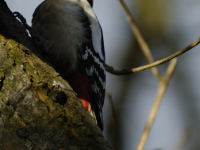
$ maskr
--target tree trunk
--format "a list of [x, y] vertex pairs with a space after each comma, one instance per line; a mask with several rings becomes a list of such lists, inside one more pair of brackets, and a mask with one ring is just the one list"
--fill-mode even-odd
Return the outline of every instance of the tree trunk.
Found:
[[76, 94], [66, 81], [52, 68], [42, 56], [39, 51], [39, 49], [28, 35], [24, 27], [12, 14], [3, 0], [0, 0], [0, 150], [111, 150], [112, 148], [108, 142], [104, 138], [101, 131], [93, 119], [85, 109], [77, 98]]

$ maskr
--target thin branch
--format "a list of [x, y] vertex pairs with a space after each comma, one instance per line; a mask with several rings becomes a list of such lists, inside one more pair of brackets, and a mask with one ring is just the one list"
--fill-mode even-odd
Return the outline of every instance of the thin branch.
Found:
[[[149, 48], [141, 34], [136, 24], [136, 20], [135, 22], [134, 18], [131, 13], [126, 4], [123, 0], [119, 0], [126, 14], [131, 25], [131, 27], [136, 39], [139, 44], [140, 47], [144, 54], [147, 59], [147, 60], [149, 63], [153, 63], [154, 61]], [[162, 78], [162, 76], [159, 72], [157, 68], [151, 68], [151, 69], [153, 73], [157, 78], [159, 80], [163, 79]]]
[[117, 134], [118, 136], [118, 132], [116, 124], [116, 117], [114, 105], [112, 95], [106, 91], [106, 98], [107, 96], [109, 103], [110, 101], [110, 104], [112, 115], [110, 118], [109, 122], [110, 134], [112, 131], [113, 137], [113, 146], [116, 150], [119, 146], [119, 144], [117, 138], [118, 138]]
[[158, 92], [153, 105], [150, 113], [144, 130], [137, 147], [136, 150], [143, 150], [144, 147], [146, 142], [149, 135], [150, 130], [157, 114], [158, 110], [162, 100], [164, 94], [166, 90], [169, 83], [169, 81], [175, 69], [177, 62], [177, 58], [173, 58], [175, 59], [172, 59], [167, 70], [165, 78], [160, 82], [160, 84]]
[[115, 110], [113, 100], [112, 95], [106, 91], [106, 97], [107, 97], [109, 102], [110, 102], [111, 107], [112, 117], [115, 118]]
[[118, 70], [114, 70], [114, 68], [110, 66], [106, 65], [106, 70], [110, 73], [117, 75], [124, 75], [137, 72], [141, 71], [157, 66], [162, 64], [174, 58], [179, 56], [180, 55], [181, 55], [186, 52], [198, 45], [200, 42], [200, 36], [199, 38], [189, 45], [183, 49], [167, 57], [157, 61], [150, 64], [145, 65], [140, 67], [129, 69]]

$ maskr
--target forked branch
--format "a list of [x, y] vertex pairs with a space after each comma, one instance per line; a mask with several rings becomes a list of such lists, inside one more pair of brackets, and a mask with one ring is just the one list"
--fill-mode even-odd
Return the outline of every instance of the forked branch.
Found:
[[137, 150], [143, 150], [143, 149], [145, 145], [151, 128], [155, 119], [159, 108], [164, 94], [168, 86], [169, 82], [170, 79], [175, 69], [177, 62], [177, 58], [175, 58], [171, 60], [167, 70], [166, 75], [162, 81], [160, 83], [156, 98], [155, 99], [155, 100], [150, 113], [144, 130], [141, 136], [140, 140], [136, 149]]

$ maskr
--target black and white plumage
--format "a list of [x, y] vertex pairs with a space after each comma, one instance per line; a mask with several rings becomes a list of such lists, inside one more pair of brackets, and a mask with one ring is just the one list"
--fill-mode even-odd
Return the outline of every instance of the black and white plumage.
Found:
[[92, 9], [92, 0], [46, 0], [38, 6], [33, 15], [32, 26], [41, 36], [45, 41], [44, 45], [45, 49], [45, 54], [49, 57], [52, 62], [53, 66], [67, 79], [69, 83], [77, 94], [79, 99], [82, 100], [83, 104], [90, 113], [95, 119], [99, 127], [103, 130], [102, 108], [103, 106], [105, 94], [105, 59], [103, 38], [102, 31], [97, 18], [95, 14]]

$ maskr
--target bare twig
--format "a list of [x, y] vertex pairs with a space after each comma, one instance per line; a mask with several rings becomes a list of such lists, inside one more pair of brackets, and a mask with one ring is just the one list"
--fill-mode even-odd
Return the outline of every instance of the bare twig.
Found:
[[108, 97], [108, 101], [110, 102], [112, 114], [113, 118], [115, 118], [115, 112], [114, 105], [112, 97], [112, 95], [106, 91], [106, 97]]
[[136, 150], [143, 150], [144, 147], [146, 142], [151, 128], [158, 111], [160, 105], [164, 94], [166, 90], [169, 83], [169, 81], [175, 69], [177, 62], [177, 58], [172, 59], [167, 70], [165, 78], [160, 82], [159, 89], [153, 105], [150, 113], [144, 130], [137, 147]]
[[[136, 39], [140, 46], [140, 47], [144, 54], [147, 59], [147, 60], [149, 63], [153, 63], [154, 61], [149, 48], [141, 34], [137, 26], [133, 16], [132, 15], [130, 11], [127, 6], [123, 0], [119, 0], [127, 16], [129, 21], [130, 21], [131, 27]], [[162, 77], [157, 68], [151, 68], [151, 69], [153, 73], [157, 78], [159, 80], [163, 79], [162, 78]]]
[[150, 64], [135, 68], [129, 69], [118, 70], [114, 70], [114, 68], [110, 66], [106, 65], [106, 70], [110, 73], [117, 75], [124, 75], [132, 73], [141, 71], [157, 66], [162, 64], [174, 58], [179, 56], [180, 55], [181, 55], [186, 52], [198, 45], [200, 42], [200, 36], [199, 38], [189, 45], [183, 49], [167, 57], [157, 61]]
[[118, 136], [118, 132], [116, 122], [116, 117], [114, 105], [112, 95], [106, 91], [106, 98], [107, 96], [109, 103], [110, 101], [110, 104], [112, 115], [110, 118], [109, 123], [110, 134], [112, 131], [113, 137], [113, 142], [112, 144], [115, 149], [115, 150], [119, 149], [118, 146], [119, 148]]

